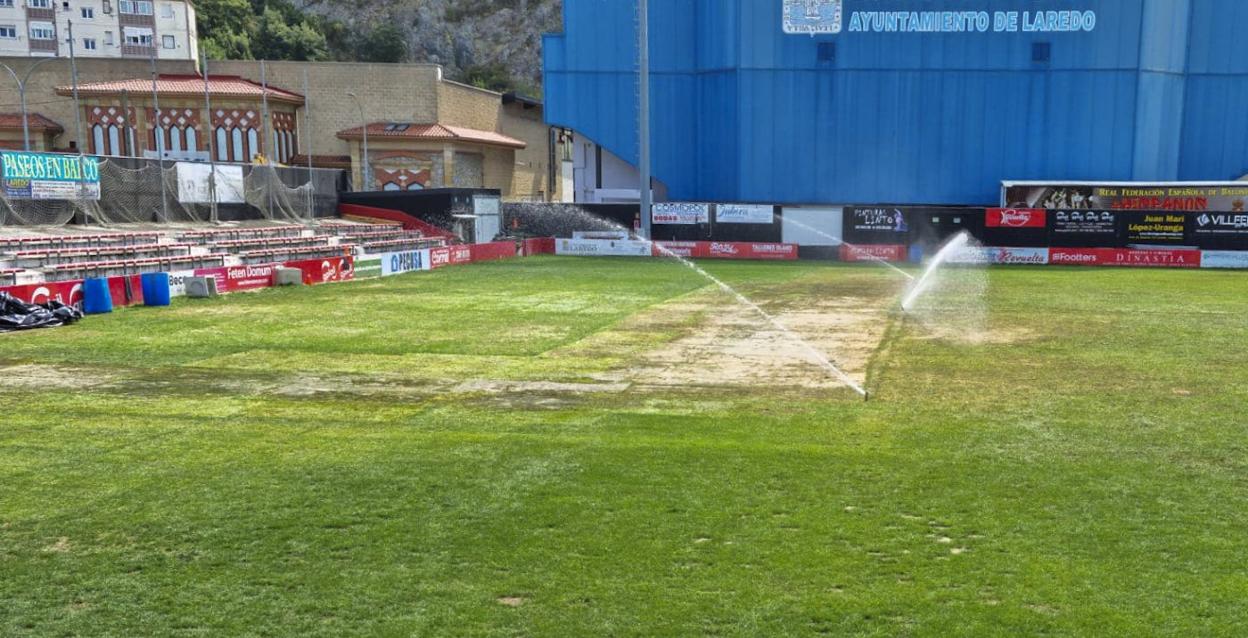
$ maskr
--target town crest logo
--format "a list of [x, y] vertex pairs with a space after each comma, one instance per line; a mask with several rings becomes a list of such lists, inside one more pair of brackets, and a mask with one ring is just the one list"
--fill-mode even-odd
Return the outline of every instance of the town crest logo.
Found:
[[810, 35], [827, 34], [836, 34], [842, 32], [843, 0], [783, 0], [783, 31], [788, 34], [806, 34]]

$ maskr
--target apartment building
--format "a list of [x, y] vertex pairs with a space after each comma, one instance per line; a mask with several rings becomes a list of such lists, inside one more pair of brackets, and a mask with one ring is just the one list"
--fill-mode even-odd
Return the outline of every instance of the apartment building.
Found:
[[85, 58], [151, 58], [175, 60], [198, 60], [198, 46], [194, 6], [183, 0], [0, 0], [0, 56], [66, 57], [70, 54], [68, 36], [72, 22], [74, 55]]

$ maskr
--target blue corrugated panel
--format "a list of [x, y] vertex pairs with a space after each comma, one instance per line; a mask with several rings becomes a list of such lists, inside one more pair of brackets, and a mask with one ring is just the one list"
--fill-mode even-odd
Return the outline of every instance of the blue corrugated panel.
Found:
[[[1098, 22], [1092, 33], [850, 33], [853, 11], [906, 9], [899, 0], [845, 0], [845, 31], [836, 35], [809, 37], [782, 33], [782, 0], [669, 0], [652, 2], [654, 93], [654, 173], [677, 199], [858, 203], [988, 203], [995, 200], [1002, 179], [1119, 180], [1223, 179], [1248, 169], [1248, 56], [1237, 54], [1239, 25], [1248, 23], [1248, 3], [1235, 0], [983, 0], [974, 8], [962, 0], [929, 0], [922, 10], [982, 8], [986, 11], [1095, 9]], [[637, 155], [635, 0], [565, 0], [565, 36], [548, 38], [545, 52], [548, 120], [586, 134], [631, 163]]]

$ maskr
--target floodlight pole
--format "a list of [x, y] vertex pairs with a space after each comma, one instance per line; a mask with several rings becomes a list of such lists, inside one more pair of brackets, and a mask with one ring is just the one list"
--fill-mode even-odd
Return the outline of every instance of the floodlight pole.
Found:
[[161, 222], [169, 222], [168, 202], [164, 160], [166, 148], [165, 141], [165, 131], [161, 124], [162, 115], [160, 107], [158, 87], [158, 72], [156, 58], [156, 49], [153, 42], [150, 52], [149, 58], [151, 69], [151, 83], [153, 103], [153, 139], [159, 142], [155, 144], [158, 157], [158, 172], [161, 184], [161, 197], [162, 201], [161, 214]]
[[638, 40], [639, 52], [639, 137], [640, 208], [641, 234], [643, 239], [649, 240], [652, 235], [651, 230], [652, 204], [651, 179], [650, 94], [648, 0], [639, 0]]

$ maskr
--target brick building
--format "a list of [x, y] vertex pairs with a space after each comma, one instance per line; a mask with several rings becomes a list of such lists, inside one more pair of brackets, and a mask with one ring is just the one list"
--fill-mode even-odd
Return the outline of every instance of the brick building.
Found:
[[[551, 130], [544, 122], [540, 101], [475, 88], [446, 79], [438, 65], [307, 62], [268, 62], [215, 60], [209, 64], [212, 122], [204, 122], [203, 78], [191, 61], [157, 60], [157, 92], [162, 113], [159, 119], [153, 108], [151, 66], [147, 60], [78, 60], [83, 146], [85, 152], [153, 157], [158, 150], [173, 158], [207, 160], [210, 143], [218, 161], [245, 162], [260, 154], [271, 161], [303, 166], [310, 160], [314, 167], [347, 169], [357, 190], [366, 188], [361, 126], [368, 123], [373, 188], [467, 186], [499, 189], [508, 200], [557, 200], [563, 195], [551, 167], [558, 164]], [[69, 64], [56, 61], [37, 67], [28, 83], [27, 98], [32, 108], [62, 127], [45, 144], [64, 151], [78, 148]], [[16, 92], [0, 91], [0, 112], [16, 112]], [[31, 59], [1, 58], [20, 74]], [[268, 87], [269, 122], [263, 120], [262, 79]], [[0, 119], [0, 141], [14, 139]], [[155, 137], [156, 122], [164, 137]]]

